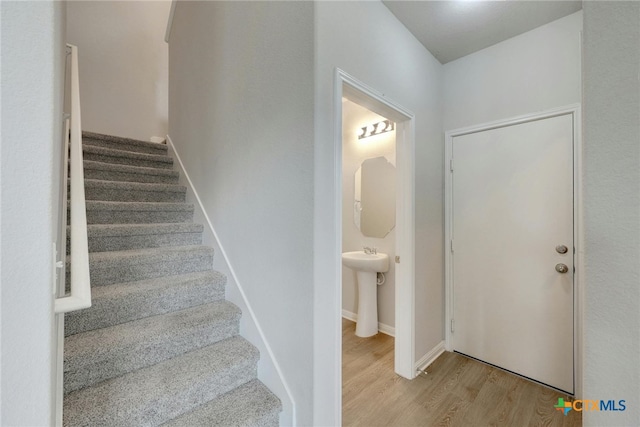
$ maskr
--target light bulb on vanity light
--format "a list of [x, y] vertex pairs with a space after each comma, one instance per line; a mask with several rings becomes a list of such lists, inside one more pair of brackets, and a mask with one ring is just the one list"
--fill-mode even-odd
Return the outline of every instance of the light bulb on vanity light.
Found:
[[385, 120], [383, 121], [365, 126], [359, 129], [358, 136], [359, 140], [391, 131], [395, 129], [395, 123], [390, 120]]

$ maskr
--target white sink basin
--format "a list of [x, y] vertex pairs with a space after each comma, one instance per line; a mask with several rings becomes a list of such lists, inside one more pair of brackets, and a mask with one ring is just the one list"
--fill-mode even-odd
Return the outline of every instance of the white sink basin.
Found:
[[355, 251], [349, 252], [342, 253], [342, 260], [344, 265], [358, 271], [375, 272], [379, 272], [383, 273], [389, 271], [389, 257], [386, 253], [368, 254], [362, 251]]

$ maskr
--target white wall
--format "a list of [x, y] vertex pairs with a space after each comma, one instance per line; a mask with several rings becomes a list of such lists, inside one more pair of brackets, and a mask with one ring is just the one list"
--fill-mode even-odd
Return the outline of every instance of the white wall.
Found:
[[151, 136], [164, 137], [167, 133], [168, 111], [168, 47], [164, 39], [171, 1], [68, 1], [67, 17], [68, 42], [78, 46], [82, 116], [84, 130], [139, 139], [148, 141]]
[[584, 426], [607, 426], [640, 425], [640, 113], [640, 2], [594, 2], [588, 1], [583, 4], [584, 18], [584, 208], [586, 288], [584, 371], [584, 398], [626, 400], [626, 412], [583, 412]]
[[579, 103], [582, 97], [581, 74], [581, 48], [582, 10], [540, 27], [444, 65], [444, 129], [450, 130], [514, 117]]
[[582, 415], [585, 426], [637, 425], [640, 421], [640, 293], [640, 202], [640, 147], [638, 143], [640, 136], [640, 93], [638, 88], [640, 28], [640, 4], [635, 2], [584, 2], [584, 61], [581, 65], [580, 38], [582, 11], [445, 65], [444, 120], [446, 130], [576, 103], [583, 102], [584, 187], [585, 269], [584, 297], [586, 302], [584, 324], [583, 399], [627, 400], [627, 410], [623, 412], [584, 411]]
[[0, 367], [0, 425], [51, 426], [53, 422], [53, 352], [52, 243], [55, 239], [56, 193], [59, 168], [54, 165], [60, 150], [62, 131], [62, 92], [64, 65], [64, 2], [2, 2], [0, 6], [1, 22], [1, 50], [2, 122], [0, 236], [1, 240], [0, 337], [1, 358]]
[[340, 319], [338, 299], [340, 280], [341, 215], [334, 197], [342, 183], [336, 181], [337, 152], [334, 143], [334, 71], [337, 66], [415, 114], [416, 168], [415, 208], [416, 226], [416, 361], [443, 340], [443, 206], [441, 92], [441, 65], [380, 2], [316, 2], [315, 7], [315, 76], [316, 98], [314, 237], [315, 262], [314, 329], [314, 372], [314, 425], [336, 425], [340, 418], [339, 393], [341, 382], [339, 361]]
[[540, 111], [581, 102], [581, 49], [580, 32], [582, 28], [582, 12], [580, 11], [508, 40], [444, 65], [444, 129], [449, 130]]
[[312, 424], [313, 326], [313, 228], [313, 4], [308, 2], [177, 2], [170, 42], [170, 126], [169, 133], [199, 195], [250, 303], [288, 383], [297, 405], [298, 425]]
[[[395, 130], [359, 141], [357, 137], [360, 128], [387, 119], [353, 102], [346, 100], [343, 104], [343, 170], [342, 191], [343, 196], [342, 211], [342, 252], [361, 250], [364, 246], [375, 247], [381, 252], [386, 253], [392, 261], [395, 256], [395, 227], [383, 238], [365, 236], [356, 225], [354, 218], [354, 201], [355, 173], [364, 160], [382, 156], [395, 166], [396, 160]], [[384, 325], [385, 332], [392, 332], [395, 325], [395, 263], [391, 262], [385, 283], [377, 288], [378, 296], [378, 322]], [[354, 270], [347, 268], [342, 268], [342, 310], [357, 315], [358, 307], [358, 291], [356, 274]], [[349, 319], [354, 317], [348, 314]]]

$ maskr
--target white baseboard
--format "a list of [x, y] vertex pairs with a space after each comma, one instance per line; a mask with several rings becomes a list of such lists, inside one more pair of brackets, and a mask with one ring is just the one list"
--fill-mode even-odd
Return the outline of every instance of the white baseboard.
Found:
[[287, 382], [250, 304], [215, 230], [211, 221], [175, 147], [171, 138], [168, 134], [166, 139], [170, 154], [176, 159], [180, 173], [180, 183], [187, 187], [187, 200], [194, 202], [194, 222], [201, 222], [205, 224], [203, 236], [203, 243], [212, 246], [216, 254], [223, 255], [214, 257], [214, 268], [227, 276], [226, 298], [240, 308], [243, 314], [250, 314], [241, 316], [240, 334], [259, 349], [261, 357], [258, 363], [258, 378], [275, 394], [281, 399], [283, 410], [280, 415], [280, 425], [288, 425], [295, 426], [297, 422], [296, 413], [296, 404]]
[[383, 333], [390, 336], [395, 337], [395, 328], [385, 324], [379, 322], [378, 324], [378, 328], [379, 332]]
[[433, 349], [428, 352], [416, 362], [415, 367], [415, 371], [423, 370], [434, 362], [441, 354], [445, 352], [445, 343], [446, 342], [442, 341], [436, 345]]
[[[390, 336], [395, 337], [395, 329], [394, 327], [378, 322], [378, 331], [385, 334]], [[357, 314], [344, 309], [342, 311], [342, 317], [353, 322], [357, 322]]]

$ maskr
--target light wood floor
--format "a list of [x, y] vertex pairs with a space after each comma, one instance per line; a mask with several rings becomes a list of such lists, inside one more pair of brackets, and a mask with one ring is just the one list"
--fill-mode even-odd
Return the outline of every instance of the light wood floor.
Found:
[[507, 426], [511, 427], [530, 426], [582, 426], [581, 413], [571, 411], [566, 417], [553, 407], [560, 397], [567, 398], [567, 396], [516, 376], [454, 353], [445, 352], [427, 369], [428, 375], [410, 381], [396, 375], [393, 368], [394, 338], [383, 334], [368, 338], [355, 337], [355, 323], [343, 318], [343, 426], [350, 426]]

